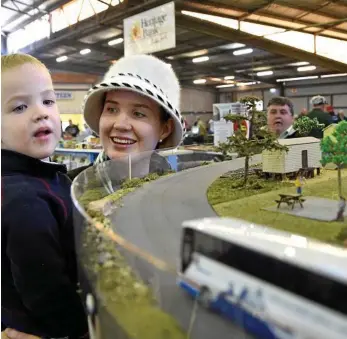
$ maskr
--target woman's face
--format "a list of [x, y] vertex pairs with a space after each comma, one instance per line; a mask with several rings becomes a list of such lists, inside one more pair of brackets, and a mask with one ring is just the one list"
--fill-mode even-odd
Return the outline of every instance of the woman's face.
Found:
[[131, 91], [123, 90], [107, 92], [105, 100], [103, 111], [101, 115], [99, 126], [101, 143], [108, 157], [112, 159], [132, 153], [136, 153], [153, 150], [155, 149], [158, 142], [169, 136], [173, 128], [173, 122], [171, 118], [166, 122], [161, 121], [161, 114], [159, 105], [152, 100], [146, 97]]

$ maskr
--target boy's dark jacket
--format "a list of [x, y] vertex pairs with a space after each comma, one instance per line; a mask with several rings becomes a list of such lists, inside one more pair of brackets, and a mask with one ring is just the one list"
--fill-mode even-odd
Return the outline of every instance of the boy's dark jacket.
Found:
[[74, 237], [70, 191], [71, 181], [66, 175], [66, 167], [62, 165], [43, 162], [12, 151], [2, 150], [2, 214], [1, 233], [2, 249], [1, 288], [2, 298], [1, 321], [5, 326], [43, 337], [60, 337], [79, 338], [86, 334], [87, 330], [86, 318], [80, 297], [76, 292], [77, 286], [77, 272], [74, 245]]

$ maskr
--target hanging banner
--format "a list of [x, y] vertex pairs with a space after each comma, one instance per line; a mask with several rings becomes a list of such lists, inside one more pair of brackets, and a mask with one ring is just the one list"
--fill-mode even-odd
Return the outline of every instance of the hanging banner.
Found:
[[57, 101], [58, 100], [69, 100], [73, 99], [73, 93], [69, 91], [55, 91]]
[[213, 104], [213, 118], [216, 122], [217, 121], [224, 118], [226, 115], [231, 114], [246, 115], [246, 106], [238, 102], [234, 102], [236, 103], [221, 103]]
[[233, 128], [233, 123], [229, 121], [228, 122], [223, 119], [214, 122], [214, 146], [218, 146], [220, 142], [221, 143], [227, 142], [228, 137], [232, 136], [234, 131]]
[[127, 56], [137, 54], [148, 54], [176, 47], [175, 15], [175, 7], [174, 2], [170, 2], [170, 3], [160, 6], [134, 16], [125, 19], [123, 23], [124, 29], [124, 55]]

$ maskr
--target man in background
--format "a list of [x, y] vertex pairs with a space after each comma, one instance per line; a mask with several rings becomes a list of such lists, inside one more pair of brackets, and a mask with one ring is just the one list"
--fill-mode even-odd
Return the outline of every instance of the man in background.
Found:
[[[327, 101], [325, 97], [319, 95], [312, 97], [311, 102], [313, 109], [308, 113], [307, 117], [311, 119], [312, 119], [316, 118], [320, 124], [324, 124], [325, 128], [326, 127], [332, 123], [332, 120], [329, 114], [330, 113], [327, 113], [325, 109], [327, 104]], [[318, 129], [312, 129], [310, 136], [321, 139], [323, 138], [323, 131], [324, 130], [316, 128]]]
[[80, 131], [78, 126], [73, 123], [71, 119], [69, 121], [69, 125], [65, 128], [65, 132], [69, 133], [68, 134], [72, 135], [72, 137], [76, 138], [78, 135]]
[[338, 111], [338, 122], [345, 121], [347, 121], [347, 117], [345, 115], [343, 110], [342, 109]]
[[296, 132], [292, 127], [294, 120], [294, 107], [292, 102], [288, 98], [284, 97], [272, 97], [268, 103], [267, 108], [267, 121], [268, 129], [277, 135], [279, 139], [290, 138], [296, 137]]

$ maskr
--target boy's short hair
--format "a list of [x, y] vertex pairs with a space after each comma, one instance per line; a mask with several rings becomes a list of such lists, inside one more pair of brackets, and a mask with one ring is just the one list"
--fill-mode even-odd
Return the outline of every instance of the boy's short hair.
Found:
[[294, 108], [293, 104], [290, 99], [286, 97], [282, 97], [278, 96], [279, 97], [274, 97], [269, 100], [267, 107], [268, 107], [272, 105], [284, 106], [286, 105], [289, 107], [291, 115], [294, 115]]
[[31, 64], [43, 67], [47, 70], [47, 68], [41, 61], [34, 57], [30, 55], [26, 54], [22, 54], [16, 53], [17, 54], [2, 55], [1, 58], [1, 72], [4, 72], [8, 70], [28, 63]]

